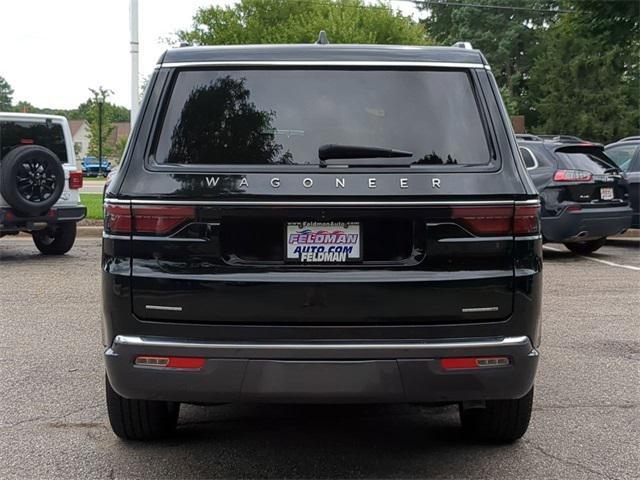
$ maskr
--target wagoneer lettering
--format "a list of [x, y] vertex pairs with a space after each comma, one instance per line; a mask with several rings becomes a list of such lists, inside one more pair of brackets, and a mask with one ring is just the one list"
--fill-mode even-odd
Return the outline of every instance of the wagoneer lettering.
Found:
[[170, 434], [177, 426], [180, 403], [276, 402], [285, 403], [431, 403], [459, 405], [464, 433], [486, 440], [508, 442], [521, 437], [528, 427], [540, 339], [541, 249], [538, 196], [517, 153], [495, 81], [482, 54], [473, 49], [440, 47], [347, 46], [306, 45], [180, 48], [166, 52], [151, 79], [120, 172], [106, 191], [102, 266], [107, 405], [113, 431], [122, 438], [143, 440]]

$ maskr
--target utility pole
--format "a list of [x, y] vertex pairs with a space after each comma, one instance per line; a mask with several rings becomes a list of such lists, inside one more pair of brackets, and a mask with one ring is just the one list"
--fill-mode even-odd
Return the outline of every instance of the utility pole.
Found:
[[138, 62], [139, 50], [138, 27], [138, 0], [130, 0], [130, 42], [131, 64], [131, 108], [130, 121], [132, 126], [137, 116], [139, 108], [139, 67]]
[[96, 98], [98, 109], [98, 173], [97, 177], [102, 176], [102, 147], [103, 137], [102, 133], [103, 111], [103, 104], [105, 99], [101, 92]]

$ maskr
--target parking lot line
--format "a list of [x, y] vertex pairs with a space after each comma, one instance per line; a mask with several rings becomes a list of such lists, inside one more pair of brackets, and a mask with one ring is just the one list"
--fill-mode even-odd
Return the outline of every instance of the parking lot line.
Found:
[[[576, 255], [586, 259], [592, 261], [615, 267], [623, 268], [635, 271], [640, 271], [640, 267], [633, 266], [629, 265], [620, 264], [616, 263], [587, 256], [581, 255], [576, 254]], [[566, 252], [563, 250], [559, 249], [545, 245], [543, 248], [549, 250], [556, 252]]]

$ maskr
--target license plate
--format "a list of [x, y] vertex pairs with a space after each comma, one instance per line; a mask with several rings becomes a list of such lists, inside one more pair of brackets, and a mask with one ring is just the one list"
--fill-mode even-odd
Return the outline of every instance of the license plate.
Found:
[[612, 188], [601, 188], [600, 191], [601, 199], [604, 200], [610, 200], [614, 199], [614, 189]]
[[291, 261], [298, 261], [304, 263], [342, 263], [361, 259], [361, 231], [359, 222], [288, 222], [286, 229], [286, 260]]

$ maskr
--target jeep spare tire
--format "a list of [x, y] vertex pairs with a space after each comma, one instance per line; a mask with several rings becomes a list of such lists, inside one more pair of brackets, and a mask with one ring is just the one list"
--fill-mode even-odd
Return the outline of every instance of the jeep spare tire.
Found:
[[44, 147], [35, 145], [27, 145], [15, 148], [5, 155], [0, 164], [0, 193], [7, 203], [21, 215], [30, 216], [43, 215], [57, 202], [64, 188], [65, 174], [61, 163], [57, 156], [50, 150]]

